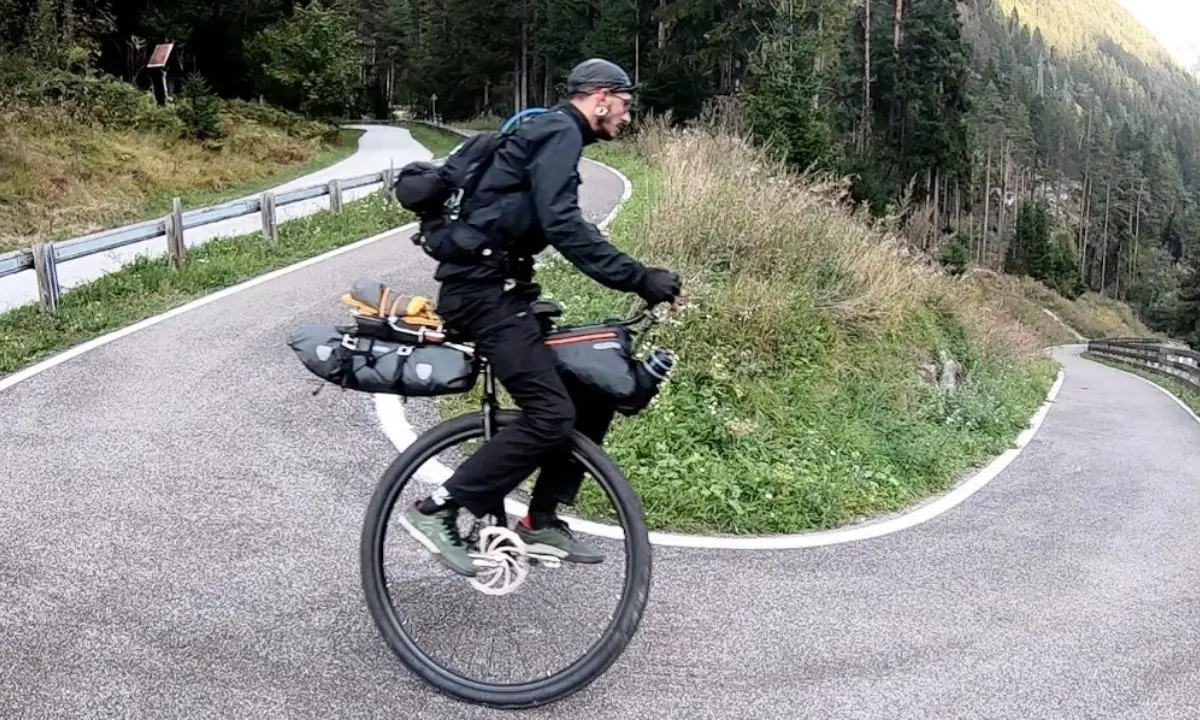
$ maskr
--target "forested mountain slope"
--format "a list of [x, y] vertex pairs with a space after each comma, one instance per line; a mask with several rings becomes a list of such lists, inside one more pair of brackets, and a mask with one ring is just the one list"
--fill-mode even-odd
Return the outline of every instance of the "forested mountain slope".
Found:
[[1022, 21], [1039, 30], [1044, 36], [1047, 42], [1065, 52], [1090, 52], [1105, 39], [1111, 40], [1146, 63], [1175, 64], [1170, 55], [1144, 26], [1117, 0], [1000, 0], [1000, 7], [1006, 13], [1017, 12]]
[[1199, 248], [1188, 241], [1198, 235], [1197, 203], [1200, 199], [1200, 85], [1177, 66], [1164, 62], [1165, 51], [1151, 51], [1137, 41], [1141, 34], [1110, 19], [1133, 20], [1110, 1], [1108, 16], [1095, 0], [1058, 0], [1040, 5], [1042, 19], [1083, 32], [1112, 29], [1147, 62], [1112, 40], [1101, 38], [1089, 47], [1068, 53], [1046, 43], [1039, 29], [1031, 31], [1013, 15], [1002, 17], [988, 0], [981, 0], [963, 13], [964, 30], [973, 47], [975, 113], [980, 131], [977, 153], [1000, 154], [1002, 164], [1017, 172], [1017, 185], [1049, 199], [1054, 222], [1074, 243], [1076, 255], [1084, 258], [1081, 277], [1090, 288], [1131, 301], [1158, 327], [1183, 333], [1194, 332], [1196, 320], [1175, 292]]

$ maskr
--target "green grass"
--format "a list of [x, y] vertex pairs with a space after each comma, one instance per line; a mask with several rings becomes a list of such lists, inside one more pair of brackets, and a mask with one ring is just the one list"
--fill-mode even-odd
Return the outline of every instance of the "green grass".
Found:
[[1089, 360], [1137, 375], [1162, 387], [1170, 392], [1181, 400], [1196, 413], [1200, 415], [1200, 393], [1176, 378], [1128, 362], [1124, 362], [1088, 351], [1083, 353], [1082, 357]]
[[213, 240], [188, 250], [185, 266], [176, 270], [165, 257], [150, 260], [143, 257], [121, 269], [65, 293], [57, 316], [34, 303], [0, 314], [0, 374], [10, 373], [45, 357], [95, 337], [165, 311], [196, 298], [409, 222], [412, 217], [397, 204], [388, 204], [375, 194], [346, 205], [342, 214], [324, 211], [279, 225], [279, 240], [272, 244], [259, 233]]
[[[797, 232], [777, 247], [763, 247], [755, 252], [786, 254], [741, 277], [718, 266], [748, 259], [742, 252], [725, 257], [718, 243], [740, 231], [736, 223], [754, 224], [769, 200], [755, 190], [752, 179], [730, 175], [711, 180], [718, 188], [672, 188], [660, 165], [625, 145], [608, 144], [591, 147], [587, 155], [615, 166], [632, 180], [635, 192], [610, 229], [614, 243], [649, 263], [683, 268], [693, 300], [675, 323], [655, 327], [648, 342], [677, 350], [680, 362], [660, 398], [638, 418], [618, 418], [605, 445], [638, 490], [651, 528], [694, 532], [777, 533], [831, 528], [901, 508], [954, 485], [969, 470], [1009, 448], [1043, 400], [1057, 370], [1053, 362], [975, 341], [975, 327], [957, 315], [954, 301], [936, 293], [919, 294], [917, 279], [897, 284], [906, 308], [893, 320], [871, 324], [848, 318], [837, 295], [855, 269], [834, 257], [801, 250], [814, 234], [849, 243], [851, 221], [799, 210], [798, 218], [811, 217], [807, 228], [784, 221], [779, 232]], [[588, 322], [629, 313], [639, 304], [635, 297], [607, 291], [555, 256], [538, 275], [547, 297], [564, 305], [567, 322]], [[916, 381], [916, 364], [947, 350], [967, 367], [967, 381], [952, 395], [924, 388]], [[589, 518], [611, 519], [607, 501], [590, 482], [577, 503]], [[712, 217], [698, 218], [696, 207], [680, 208], [689, 196], [711, 191], [724, 200]], [[477, 393], [439, 401], [443, 418], [477, 409]], [[812, 263], [812, 278], [769, 276], [771, 264]], [[880, 292], [887, 279], [877, 279], [853, 292]], [[902, 267], [873, 267], [879, 278]], [[674, 176], [684, 185], [695, 173], [677, 171]], [[747, 260], [766, 264], [766, 256]]]
[[404, 127], [409, 130], [415, 140], [430, 151], [435, 159], [447, 156], [463, 139], [459, 136], [416, 123], [403, 123]]

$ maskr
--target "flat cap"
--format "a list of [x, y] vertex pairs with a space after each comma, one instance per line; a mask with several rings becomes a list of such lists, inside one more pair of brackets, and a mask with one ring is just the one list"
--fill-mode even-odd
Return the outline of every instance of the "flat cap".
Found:
[[627, 72], [618, 65], [610, 61], [599, 58], [591, 58], [580, 63], [573, 68], [568, 78], [568, 93], [589, 92], [605, 89], [615, 92], [631, 92], [636, 89]]

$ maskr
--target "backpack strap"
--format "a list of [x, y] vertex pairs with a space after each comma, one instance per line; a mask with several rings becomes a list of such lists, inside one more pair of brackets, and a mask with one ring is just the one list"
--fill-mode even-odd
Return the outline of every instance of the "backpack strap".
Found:
[[467, 204], [474, 198], [474, 194], [483, 177], [492, 165], [497, 154], [507, 138], [502, 135], [496, 144], [481, 162], [479, 167], [468, 178], [466, 184], [460, 191], [459, 200], [459, 214], [467, 209]]
[[477, 170], [471, 175], [459, 194], [458, 216], [462, 214], [466, 209], [484, 175], [493, 163], [495, 157], [515, 128], [524, 118], [549, 112], [548, 108], [528, 108], [515, 114], [503, 123], [499, 131], [500, 137], [496, 145], [487, 155]]

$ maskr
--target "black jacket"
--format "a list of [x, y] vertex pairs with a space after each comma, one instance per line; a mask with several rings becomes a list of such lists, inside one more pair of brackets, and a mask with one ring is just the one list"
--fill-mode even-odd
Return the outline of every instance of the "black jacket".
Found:
[[598, 140], [582, 114], [567, 102], [522, 123], [499, 149], [465, 207], [463, 217], [467, 224], [493, 239], [503, 242], [508, 250], [508, 263], [504, 270], [482, 265], [439, 264], [434, 278], [440, 281], [473, 281], [494, 282], [512, 278], [524, 283], [532, 281], [534, 256], [551, 245], [569, 261], [597, 282], [615, 290], [638, 293], [646, 286], [646, 268], [608, 242], [594, 225], [584, 220], [579, 204], [578, 188], [581, 182], [578, 168], [584, 146]]

